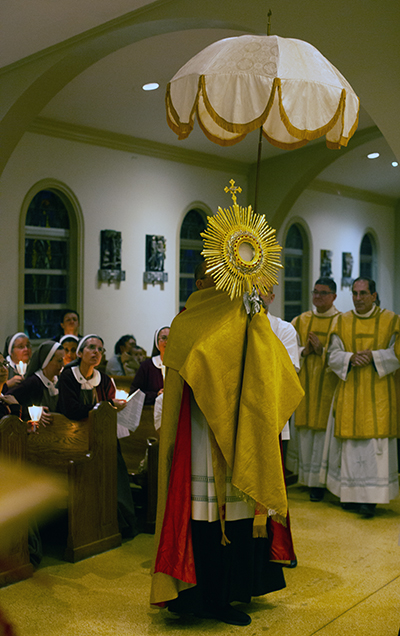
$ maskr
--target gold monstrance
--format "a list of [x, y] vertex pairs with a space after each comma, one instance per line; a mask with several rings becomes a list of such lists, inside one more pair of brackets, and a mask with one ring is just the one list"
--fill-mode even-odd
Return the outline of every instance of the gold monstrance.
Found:
[[231, 192], [233, 204], [229, 209], [223, 209], [219, 207], [216, 215], [208, 218], [208, 224], [206, 230], [200, 234], [204, 240], [204, 248], [202, 252], [207, 264], [207, 271], [215, 280], [217, 289], [226, 290], [232, 299], [247, 292], [250, 294], [255, 287], [265, 294], [273, 285], [278, 283], [277, 278], [278, 269], [282, 267], [280, 260], [281, 247], [275, 239], [276, 230], [269, 226], [264, 215], [260, 215], [254, 212], [251, 206], [245, 207], [238, 206], [236, 193], [240, 193], [242, 189], [235, 185], [235, 181], [231, 179], [229, 187], [225, 187], [225, 192]]

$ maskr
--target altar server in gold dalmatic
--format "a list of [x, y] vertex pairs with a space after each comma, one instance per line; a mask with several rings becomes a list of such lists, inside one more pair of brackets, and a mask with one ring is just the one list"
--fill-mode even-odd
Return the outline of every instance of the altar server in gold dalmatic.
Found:
[[287, 468], [297, 474], [299, 482], [309, 487], [311, 501], [321, 501], [325, 490], [319, 480], [328, 417], [338, 378], [325, 364], [325, 349], [334, 317], [339, 313], [333, 304], [336, 297], [336, 282], [327, 276], [316, 280], [312, 294], [314, 309], [303, 313], [293, 319], [292, 323], [296, 330], [299, 338], [301, 367], [299, 377], [305, 396], [296, 411], [294, 419], [295, 428], [292, 427], [292, 438], [289, 442], [286, 463]]
[[400, 366], [400, 318], [392, 312], [375, 305], [377, 295], [375, 281], [365, 278], [357, 278], [353, 284], [353, 301], [355, 309], [337, 317], [332, 328], [328, 349], [328, 364], [339, 378], [332, 417], [329, 422], [325, 444], [322, 476], [326, 479], [327, 488], [340, 499], [344, 508], [355, 509], [365, 517], [374, 516], [376, 504], [385, 504], [399, 494], [397, 450], [398, 425], [394, 373]]

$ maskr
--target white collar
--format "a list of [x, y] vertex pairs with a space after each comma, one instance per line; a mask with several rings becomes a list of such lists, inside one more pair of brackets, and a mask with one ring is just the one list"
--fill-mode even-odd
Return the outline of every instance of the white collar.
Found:
[[319, 311], [318, 313], [316, 308], [313, 308], [313, 313], [318, 317], [330, 317], [335, 315], [338, 313], [339, 313], [335, 306], [333, 304], [330, 309], [329, 308], [326, 312], [320, 313]]
[[370, 317], [375, 310], [376, 306], [375, 304], [374, 304], [371, 310], [368, 312], [364, 314], [361, 314], [355, 311], [357, 310], [353, 309], [354, 314], [358, 317], [362, 318], [366, 318]]
[[14, 370], [18, 371], [17, 366], [16, 368], [16, 363], [13, 362], [10, 355], [7, 355], [6, 358], [6, 360], [9, 364]]
[[152, 361], [155, 367], [160, 369], [164, 379], [165, 377], [165, 366], [162, 361], [160, 355], [152, 357]]
[[160, 369], [162, 369], [162, 366], [164, 366], [162, 362], [160, 354], [156, 356], [152, 357], [152, 361], [154, 365], [155, 366]]
[[101, 377], [100, 372], [96, 369], [94, 369], [93, 376], [89, 379], [87, 379], [81, 374], [79, 366], [73, 366], [71, 368], [75, 378], [82, 386], [82, 389], [86, 390], [90, 390], [98, 386], [101, 381]]
[[48, 379], [44, 374], [42, 369], [39, 370], [35, 372], [35, 374], [41, 380], [44, 385], [48, 390], [48, 391], [51, 397], [52, 396], [58, 395], [59, 392], [55, 385], [55, 380], [56, 382], [58, 377], [54, 376], [53, 381]]

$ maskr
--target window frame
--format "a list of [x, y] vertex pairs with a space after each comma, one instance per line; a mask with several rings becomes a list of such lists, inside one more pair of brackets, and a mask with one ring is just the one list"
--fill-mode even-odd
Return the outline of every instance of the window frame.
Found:
[[[43, 273], [47, 275], [58, 275], [60, 270], [35, 270], [31, 272], [25, 268], [25, 238], [47, 237], [55, 240], [65, 238], [67, 233], [69, 239], [68, 258], [68, 270], [69, 288], [66, 306], [74, 308], [82, 316], [81, 327], [83, 323], [82, 309], [83, 305], [83, 260], [84, 228], [82, 212], [78, 201], [73, 192], [64, 183], [51, 179], [45, 179], [35, 184], [27, 193], [21, 206], [19, 240], [19, 281], [18, 304], [18, 330], [25, 331], [25, 309], [39, 309], [43, 307], [25, 303], [25, 274], [34, 272], [38, 274]], [[25, 225], [28, 209], [33, 198], [42, 190], [51, 191], [61, 199], [68, 212], [70, 226], [69, 230], [58, 228], [50, 228]], [[60, 309], [64, 308], [64, 304], [51, 304], [51, 309]], [[32, 343], [39, 345], [44, 339], [32, 339]]]

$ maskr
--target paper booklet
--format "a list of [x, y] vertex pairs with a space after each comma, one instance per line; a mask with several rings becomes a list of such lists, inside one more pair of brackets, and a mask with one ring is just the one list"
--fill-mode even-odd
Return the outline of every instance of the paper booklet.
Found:
[[117, 437], [120, 438], [129, 436], [130, 431], [134, 432], [138, 428], [142, 412], [145, 395], [140, 389], [138, 389], [126, 399], [126, 407], [117, 413]]

